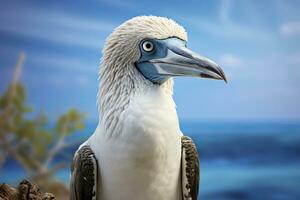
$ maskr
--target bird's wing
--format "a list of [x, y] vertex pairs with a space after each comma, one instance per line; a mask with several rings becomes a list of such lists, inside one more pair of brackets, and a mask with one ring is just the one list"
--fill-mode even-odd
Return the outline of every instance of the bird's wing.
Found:
[[183, 200], [197, 200], [199, 183], [199, 160], [197, 151], [196, 147], [191, 138], [190, 138], [186, 136], [182, 136], [181, 140], [182, 144], [182, 184]]
[[73, 162], [71, 168], [71, 172], [70, 193], [70, 200], [96, 200], [97, 188], [97, 161], [93, 152], [90, 146], [85, 145], [78, 150], [74, 157]]

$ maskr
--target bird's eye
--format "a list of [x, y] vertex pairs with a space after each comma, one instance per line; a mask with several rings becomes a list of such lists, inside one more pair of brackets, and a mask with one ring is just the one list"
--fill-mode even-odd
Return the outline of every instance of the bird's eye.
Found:
[[153, 51], [154, 47], [153, 43], [149, 41], [145, 41], [144, 43], [143, 41], [142, 47], [144, 51], [149, 52]]

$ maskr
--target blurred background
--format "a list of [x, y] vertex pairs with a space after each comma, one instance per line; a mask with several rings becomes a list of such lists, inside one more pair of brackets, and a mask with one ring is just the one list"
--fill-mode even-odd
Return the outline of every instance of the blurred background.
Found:
[[69, 168], [72, 157], [79, 144], [92, 134], [98, 122], [98, 114], [96, 104], [96, 95], [98, 87], [98, 69], [101, 52], [105, 39], [113, 29], [124, 21], [138, 15], [157, 15], [172, 18], [185, 27], [189, 36], [188, 47], [216, 61], [221, 65], [229, 79], [229, 83], [201, 79], [175, 78], [175, 98], [182, 131], [196, 142], [201, 162], [200, 199], [213, 200], [256, 199], [293, 200], [300, 199], [300, 30], [300, 2], [295, 0], [260, 0], [164, 1], [155, 0], [144, 2], [136, 0], [122, 1], [113, 0], [59, 1], [0, 1], [0, 181], [16, 186], [24, 177], [35, 181], [44, 189], [57, 195], [58, 199], [68, 199]]

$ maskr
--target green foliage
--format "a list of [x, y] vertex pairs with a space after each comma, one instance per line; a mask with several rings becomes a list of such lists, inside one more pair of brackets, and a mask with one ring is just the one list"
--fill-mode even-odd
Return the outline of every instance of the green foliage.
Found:
[[12, 83], [0, 97], [0, 156], [3, 157], [7, 157], [1, 154], [5, 154], [16, 160], [31, 176], [41, 176], [49, 173], [49, 172], [53, 173], [56, 169], [52, 164], [54, 157], [61, 153], [63, 149], [69, 145], [65, 143], [65, 138], [84, 128], [83, 119], [84, 115], [74, 108], [61, 115], [54, 126], [50, 127], [46, 116], [42, 111], [36, 117], [29, 117], [29, 114], [34, 111], [27, 105], [26, 100], [27, 96], [25, 88], [19, 83]]
[[1, 126], [0, 127], [4, 129], [2, 130], [15, 132], [15, 130], [24, 120], [24, 114], [28, 113], [31, 109], [25, 105], [26, 95], [26, 93], [23, 87], [19, 84], [13, 84], [8, 87], [4, 94], [0, 96], [0, 106]]
[[71, 134], [78, 130], [80, 130], [84, 128], [84, 124], [82, 122], [82, 114], [80, 113], [75, 109], [70, 109], [67, 113], [59, 117], [59, 118], [57, 121], [55, 128], [55, 132], [59, 137], [63, 137]]

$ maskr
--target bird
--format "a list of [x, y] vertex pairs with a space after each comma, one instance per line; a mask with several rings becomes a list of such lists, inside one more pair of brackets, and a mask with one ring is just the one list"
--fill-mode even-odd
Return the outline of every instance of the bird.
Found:
[[70, 193], [70, 200], [133, 200], [137, 199], [150, 200], [197, 200], [199, 188], [199, 161], [197, 149], [192, 139], [184, 135], [180, 129], [175, 103], [173, 99], [173, 77], [187, 76], [207, 78], [227, 81], [224, 73], [220, 66], [213, 61], [187, 48], [187, 33], [183, 27], [170, 18], [155, 16], [137, 16], [126, 21], [113, 30], [106, 40], [103, 48], [100, 69], [100, 85], [97, 97], [99, 116], [99, 122], [93, 134], [79, 147], [74, 156], [71, 168]]

